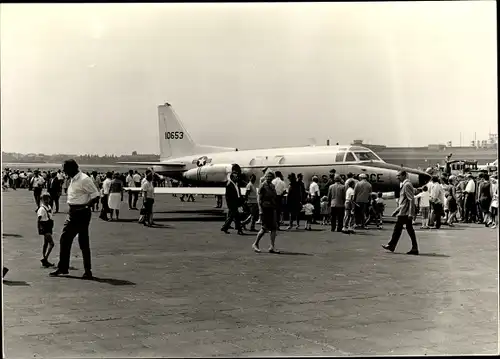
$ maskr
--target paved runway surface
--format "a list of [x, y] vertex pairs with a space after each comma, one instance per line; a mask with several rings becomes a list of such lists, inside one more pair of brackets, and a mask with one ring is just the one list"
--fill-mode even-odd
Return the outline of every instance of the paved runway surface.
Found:
[[[405, 232], [395, 253], [388, 253], [379, 246], [386, 243], [392, 229], [390, 225], [379, 231], [373, 229], [350, 236], [332, 232], [318, 225], [313, 232], [298, 231], [278, 233], [277, 246], [284, 254], [253, 253], [250, 246], [255, 236], [226, 235], [220, 232], [221, 218], [213, 215], [214, 198], [198, 199], [196, 203], [181, 203], [178, 198], [167, 196], [157, 197], [156, 220], [164, 227], [146, 228], [136, 223], [137, 213], [123, 207], [123, 223], [105, 223], [93, 215], [91, 230], [93, 271], [98, 280], [88, 281], [78, 279], [83, 273], [78, 241], [74, 242], [71, 277], [52, 278], [47, 275], [51, 270], [40, 267], [42, 241], [36, 230], [35, 207], [31, 191], [3, 192], [3, 238], [4, 264], [11, 269], [4, 281], [5, 353], [7, 358], [60, 357], [114, 357], [320, 355], [383, 355], [496, 354], [498, 350], [498, 249], [497, 232], [477, 225], [462, 225], [437, 231], [417, 231], [421, 256], [404, 255], [410, 248], [410, 241]], [[65, 214], [57, 214], [55, 218], [55, 249], [50, 261], [58, 263], [59, 235]], [[266, 249], [269, 242], [266, 236], [261, 248]]]

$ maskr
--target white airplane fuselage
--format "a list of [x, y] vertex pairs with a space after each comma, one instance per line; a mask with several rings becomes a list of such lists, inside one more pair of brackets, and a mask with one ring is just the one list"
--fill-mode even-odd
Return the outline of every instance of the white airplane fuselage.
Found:
[[[358, 146], [313, 146], [311, 147], [281, 148], [235, 151], [192, 155], [163, 161], [166, 166], [159, 165], [152, 167], [155, 172], [184, 182], [196, 186], [211, 186], [224, 184], [233, 164], [238, 164], [247, 178], [251, 174], [255, 174], [258, 182], [266, 169], [279, 170], [286, 180], [290, 173], [302, 174], [306, 185], [310, 183], [313, 176], [317, 175], [320, 179], [324, 175], [328, 176], [333, 168], [345, 180], [349, 172], [356, 174], [365, 173], [374, 191], [389, 192], [399, 188], [399, 182], [395, 175], [402, 167], [385, 163], [369, 149]], [[407, 168], [410, 180], [415, 187], [427, 182], [428, 177], [416, 170]], [[184, 163], [185, 167], [178, 169], [168, 168], [168, 163]], [[372, 158], [364, 161], [359, 159], [360, 155]], [[347, 158], [349, 153], [354, 157]]]
[[[226, 184], [234, 165], [240, 166], [243, 180], [248, 180], [250, 174], [255, 174], [258, 182], [267, 169], [281, 172], [286, 182], [289, 173], [302, 174], [306, 186], [311, 182], [314, 175], [320, 177], [329, 175], [333, 168], [343, 179], [350, 172], [356, 175], [365, 173], [374, 191], [398, 193], [400, 184], [396, 176], [398, 171], [405, 169], [413, 186], [425, 185], [431, 177], [424, 172], [387, 163], [370, 150], [361, 146], [348, 145], [334, 146], [315, 146], [245, 150], [239, 151], [233, 148], [197, 145], [192, 139], [189, 133], [173, 110], [170, 104], [158, 105], [158, 116], [160, 151], [160, 161], [152, 163], [134, 162], [122, 162], [131, 165], [149, 165], [156, 173], [182, 181], [185, 184], [200, 188], [200, 193], [221, 193], [220, 188]], [[158, 188], [157, 193], [173, 193], [174, 189]], [[189, 193], [198, 193], [192, 187]], [[135, 187], [129, 190], [140, 190]], [[177, 188], [175, 194], [180, 192]]]

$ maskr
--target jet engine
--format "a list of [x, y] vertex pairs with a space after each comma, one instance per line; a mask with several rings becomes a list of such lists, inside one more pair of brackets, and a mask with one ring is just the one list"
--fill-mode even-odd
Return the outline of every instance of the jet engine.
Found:
[[227, 181], [232, 170], [232, 164], [209, 164], [204, 166], [191, 169], [183, 173], [183, 177], [188, 181], [195, 182], [218, 183], [223, 183]]

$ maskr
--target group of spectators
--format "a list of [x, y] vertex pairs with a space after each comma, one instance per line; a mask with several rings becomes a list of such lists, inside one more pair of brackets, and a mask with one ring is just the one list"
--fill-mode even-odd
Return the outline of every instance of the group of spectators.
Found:
[[372, 187], [365, 174], [356, 175], [349, 173], [345, 182], [333, 169], [328, 176], [323, 176], [321, 184], [318, 177], [314, 175], [307, 191], [303, 179], [303, 175], [292, 173], [288, 176], [289, 185], [286, 184], [280, 171], [275, 172], [266, 170], [257, 187], [256, 182], [256, 176], [252, 174], [242, 196], [240, 189], [240, 176], [238, 172], [231, 173], [230, 178], [226, 186], [226, 201], [228, 209], [227, 219], [220, 230], [227, 234], [233, 220], [238, 234], [244, 234], [243, 230], [250, 224], [250, 231], [257, 231], [254, 226], [259, 223], [262, 225], [252, 249], [260, 253], [259, 243], [265, 232], [270, 232], [271, 240], [270, 253], [277, 252], [275, 245], [275, 240], [277, 232], [283, 223], [288, 220], [287, 230], [300, 229], [300, 220], [305, 219], [305, 230], [312, 230], [311, 224], [331, 224], [331, 230], [348, 234], [355, 233], [354, 228], [366, 228], [370, 222], [374, 222], [380, 229], [382, 222], [382, 217], [385, 206], [381, 193], [373, 194]]
[[[271, 232], [271, 251], [275, 250], [274, 244], [277, 230], [288, 220], [287, 230], [300, 228], [300, 220], [305, 219], [305, 229], [310, 231], [312, 223], [331, 224], [331, 230], [350, 234], [355, 233], [355, 228], [367, 229], [370, 222], [381, 228], [385, 205], [381, 193], [372, 193], [372, 187], [365, 174], [348, 173], [345, 181], [332, 170], [329, 176], [322, 176], [321, 182], [318, 176], [314, 176], [307, 190], [301, 174], [289, 174], [287, 185], [280, 171], [267, 171], [261, 179], [259, 186], [256, 186], [256, 176], [252, 175], [246, 187], [245, 195], [241, 195], [239, 188], [239, 175], [236, 171], [232, 173], [226, 187], [226, 201], [228, 208], [227, 219], [221, 230], [227, 234], [233, 220], [239, 235], [250, 225], [250, 231], [257, 231], [254, 226], [259, 223], [263, 226], [254, 245], [254, 251], [260, 251], [258, 244], [264, 232]], [[421, 188], [414, 189], [411, 185], [414, 214], [410, 216], [412, 225], [416, 223], [417, 216], [421, 217], [422, 229], [439, 229], [444, 224], [451, 226], [458, 222], [483, 224], [487, 227], [496, 228], [498, 221], [498, 189], [496, 173], [491, 175], [480, 173], [476, 179], [470, 174], [455, 176], [449, 176], [443, 173], [439, 176], [433, 176], [429, 183]], [[399, 209], [391, 214], [398, 216]], [[272, 208], [272, 212], [266, 212], [266, 208]], [[403, 180], [399, 189], [403, 188]]]
[[468, 223], [478, 223], [483, 224], [487, 227], [496, 228], [498, 224], [498, 189], [497, 174], [479, 173], [476, 179], [471, 173], [455, 176], [433, 176], [430, 182], [422, 188], [417, 190], [417, 194], [415, 198], [416, 204], [422, 217], [422, 228], [432, 228], [439, 229], [443, 223], [452, 227], [456, 222]]

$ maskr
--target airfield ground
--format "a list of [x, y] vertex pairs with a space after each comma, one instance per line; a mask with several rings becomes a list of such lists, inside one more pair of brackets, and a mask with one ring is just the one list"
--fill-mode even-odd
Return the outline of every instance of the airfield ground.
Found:
[[[393, 355], [496, 354], [498, 350], [498, 249], [497, 232], [477, 225], [461, 225], [436, 231], [417, 231], [421, 256], [404, 255], [411, 245], [405, 232], [396, 253], [387, 253], [379, 246], [387, 242], [393, 226], [387, 224], [383, 230], [367, 230], [351, 236], [330, 232], [327, 227], [317, 226], [313, 232], [280, 232], [276, 243], [283, 254], [253, 253], [250, 246], [255, 236], [226, 235], [220, 232], [221, 216], [213, 213], [214, 199], [199, 199], [194, 203], [183, 203], [169, 195], [157, 198], [156, 221], [163, 227], [145, 228], [136, 223], [137, 213], [123, 209], [121, 223], [102, 223], [94, 213], [91, 225], [91, 242], [95, 282], [78, 279], [83, 273], [78, 241], [74, 241], [71, 277], [51, 278], [40, 265], [41, 239], [37, 234], [32, 193], [25, 190], [3, 192], [3, 246], [4, 264], [11, 269], [4, 281], [4, 350], [6, 358], [65, 357], [267, 356], [272, 355]], [[59, 213], [55, 217], [56, 247], [51, 261], [57, 262], [59, 246], [58, 237], [65, 215]], [[267, 237], [261, 248], [267, 248]]]

